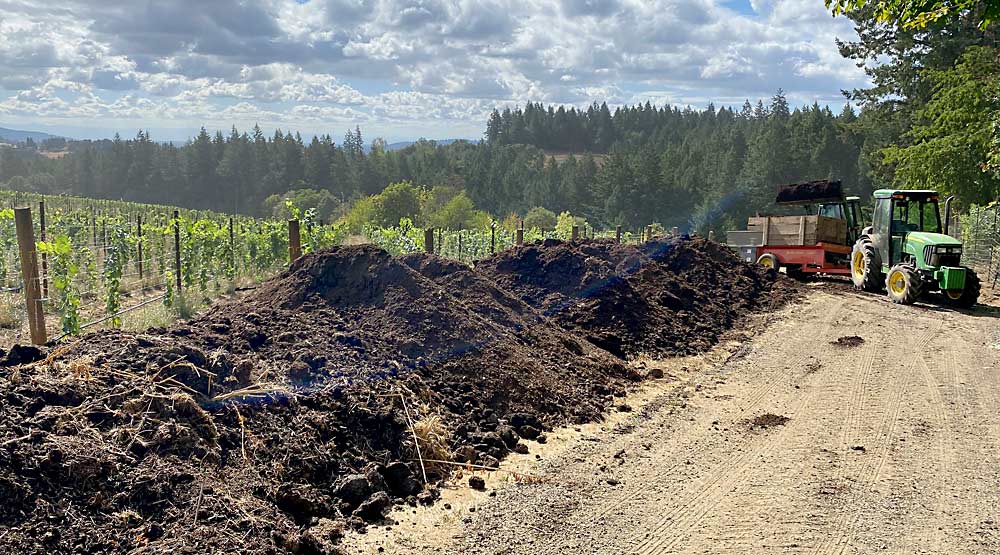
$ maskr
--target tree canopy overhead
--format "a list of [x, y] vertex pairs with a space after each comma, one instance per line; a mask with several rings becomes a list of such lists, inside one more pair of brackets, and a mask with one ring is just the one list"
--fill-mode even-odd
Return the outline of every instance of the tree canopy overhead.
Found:
[[836, 14], [848, 14], [870, 8], [880, 22], [895, 24], [905, 29], [919, 29], [943, 19], [959, 17], [965, 14], [975, 14], [979, 28], [984, 29], [1000, 18], [1000, 0], [826, 0], [826, 7]]

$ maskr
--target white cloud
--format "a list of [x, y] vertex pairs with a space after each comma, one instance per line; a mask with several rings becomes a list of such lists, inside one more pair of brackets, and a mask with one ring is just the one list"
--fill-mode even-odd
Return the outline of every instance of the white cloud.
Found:
[[839, 90], [865, 84], [865, 75], [837, 53], [834, 39], [854, 36], [847, 21], [832, 18], [816, 0], [752, 0], [756, 15], [740, 15], [717, 0], [316, 0], [300, 3], [293, 0], [123, 0], [44, 2], [40, 0], [0, 0], [0, 113], [17, 118], [39, 117], [75, 126], [105, 127], [103, 120], [136, 122], [145, 127], [199, 124], [201, 119], [243, 125], [266, 120], [282, 126], [362, 123], [416, 137], [428, 129], [482, 129], [485, 116], [493, 107], [533, 101], [584, 105], [596, 100], [614, 104], [648, 98], [660, 102], [726, 102], [733, 99], [767, 97], [780, 87], [800, 101], [836, 99]]

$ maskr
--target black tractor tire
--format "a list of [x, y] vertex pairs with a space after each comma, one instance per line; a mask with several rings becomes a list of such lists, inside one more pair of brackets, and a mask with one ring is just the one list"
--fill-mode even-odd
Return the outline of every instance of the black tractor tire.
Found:
[[866, 236], [856, 242], [853, 248], [850, 262], [851, 270], [851, 278], [855, 288], [865, 291], [876, 293], [881, 292], [885, 282], [885, 278], [882, 273], [882, 261], [872, 242]]
[[776, 273], [780, 267], [780, 263], [777, 258], [774, 254], [767, 253], [760, 256], [757, 260], [757, 264], [761, 265], [768, 269], [773, 269]]
[[946, 291], [942, 291], [945, 301], [951, 305], [960, 308], [971, 308], [977, 303], [981, 292], [981, 281], [972, 269], [967, 268], [966, 280], [964, 288], [959, 295], [955, 296]]
[[909, 264], [897, 264], [890, 269], [886, 277], [886, 291], [889, 298], [893, 303], [902, 304], [913, 304], [924, 292], [924, 285], [920, 277], [915, 268]]

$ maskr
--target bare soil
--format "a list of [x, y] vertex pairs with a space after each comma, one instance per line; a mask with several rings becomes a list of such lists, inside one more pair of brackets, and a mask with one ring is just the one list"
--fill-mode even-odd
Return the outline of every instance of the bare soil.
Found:
[[[353, 553], [441, 554], [688, 553], [943, 553], [976, 554], [1000, 552], [1000, 393], [1000, 308], [980, 305], [971, 311], [956, 311], [932, 304], [905, 306], [822, 282], [813, 284], [805, 301], [758, 320], [746, 333], [728, 333], [713, 351], [694, 357], [646, 363], [665, 367], [664, 377], [631, 389], [627, 400], [634, 412], [610, 414], [606, 422], [552, 430], [548, 445], [530, 445], [533, 455], [505, 460], [505, 468], [533, 479], [512, 481], [506, 471], [487, 475], [487, 492], [472, 492], [463, 487], [444, 489], [443, 504], [425, 510], [396, 512], [400, 526], [348, 538]], [[862, 337], [845, 348], [837, 338]]]
[[[592, 254], [580, 268], [588, 275], [607, 275], [604, 260], [630, 259], [638, 269], [624, 284], [650, 299], [639, 299], [658, 316], [636, 326], [601, 320], [569, 326], [509, 290], [494, 274], [425, 255], [395, 258], [371, 246], [343, 247], [306, 256], [240, 301], [221, 305], [190, 321], [141, 333], [101, 331], [50, 349], [16, 348], [7, 353], [0, 371], [0, 477], [0, 546], [16, 553], [186, 553], [309, 554], [340, 553], [345, 532], [393, 523], [391, 509], [431, 504], [441, 495], [437, 483], [455, 474], [456, 465], [493, 468], [504, 458], [545, 443], [553, 427], [599, 421], [610, 407], [622, 407], [621, 399], [650, 369], [621, 360], [625, 350], [610, 352], [586, 339], [639, 330], [656, 353], [689, 353], [710, 348], [724, 332], [757, 308], [778, 305], [795, 295], [779, 276], [742, 263], [731, 252], [702, 240], [680, 240], [628, 247], [596, 242], [584, 246]], [[560, 303], [572, 314], [576, 302], [612, 307], [622, 288], [590, 286], [574, 301], [575, 274], [566, 271]], [[579, 247], [556, 242], [532, 247], [575, 254]], [[689, 326], [672, 325], [669, 335], [656, 330], [670, 315]], [[734, 290], [724, 303], [714, 291], [723, 280]], [[619, 321], [642, 316], [619, 307]]]

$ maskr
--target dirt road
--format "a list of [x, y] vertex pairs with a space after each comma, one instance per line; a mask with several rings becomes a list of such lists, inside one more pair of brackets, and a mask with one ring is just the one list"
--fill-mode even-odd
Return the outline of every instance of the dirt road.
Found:
[[[392, 513], [400, 525], [349, 539], [352, 552], [500, 554], [817, 553], [999, 553], [1000, 544], [1000, 310], [982, 307], [970, 314], [929, 306], [900, 307], [878, 297], [819, 289], [757, 327], [757, 332], [735, 337], [706, 357], [664, 363], [667, 376], [628, 399], [633, 411], [615, 413], [604, 424], [553, 432], [547, 445], [532, 445], [532, 453], [509, 460], [506, 467], [533, 476], [538, 483], [510, 483], [509, 473], [491, 473], [488, 494], [459, 487], [447, 490], [436, 508]], [[836, 344], [844, 336], [859, 336], [864, 342]]]

